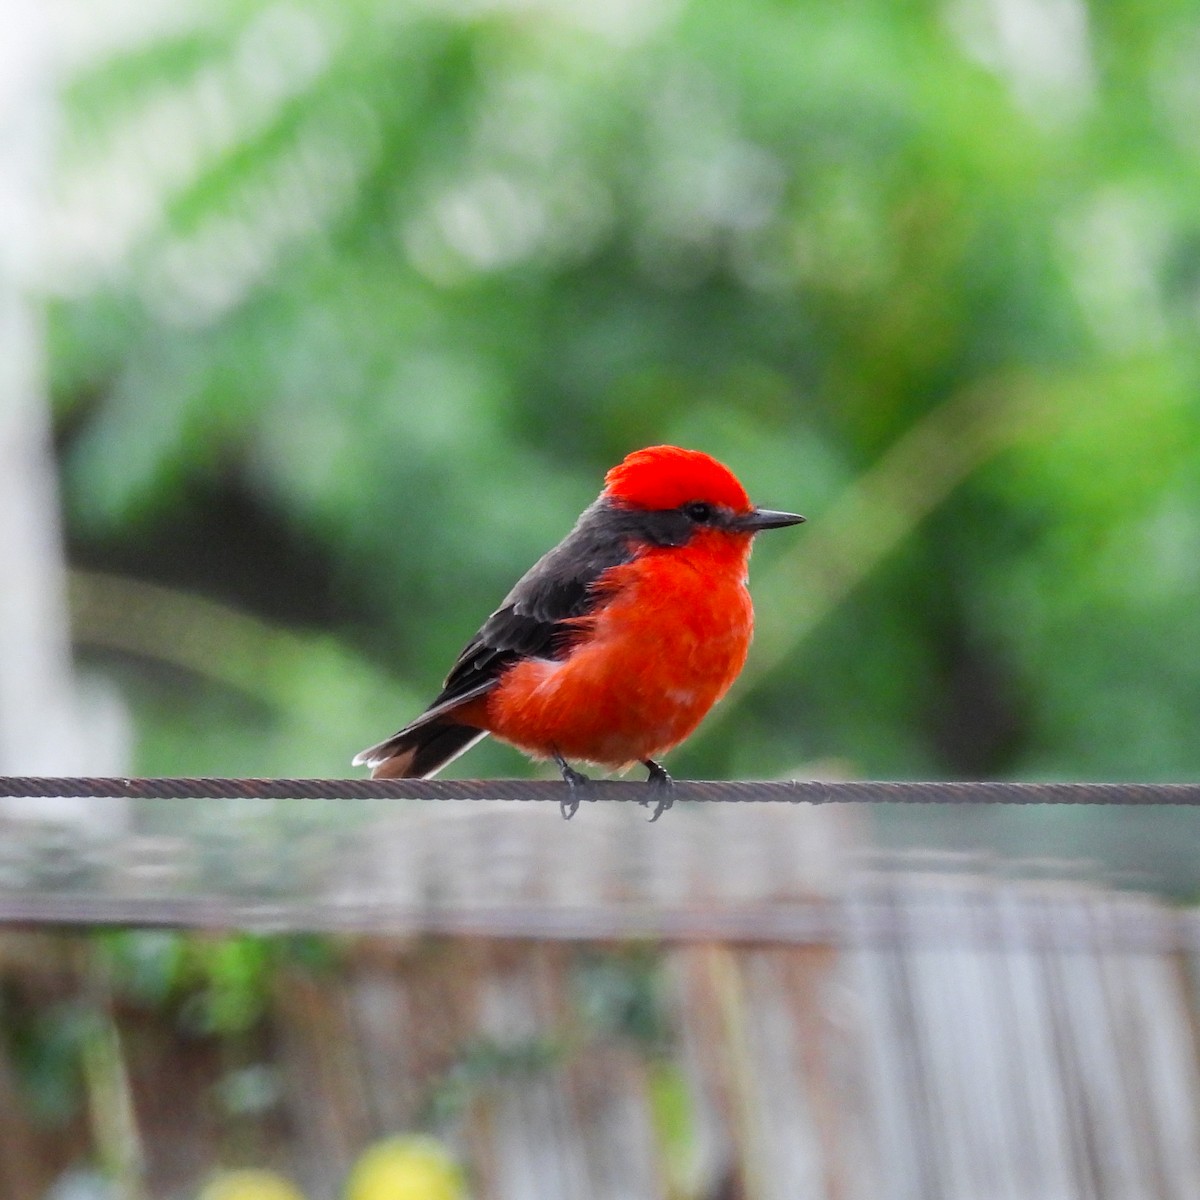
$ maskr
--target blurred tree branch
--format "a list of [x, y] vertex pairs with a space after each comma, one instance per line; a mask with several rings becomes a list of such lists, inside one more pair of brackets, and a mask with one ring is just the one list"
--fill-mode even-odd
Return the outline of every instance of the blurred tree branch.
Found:
[[380, 723], [398, 722], [417, 707], [417, 697], [330, 634], [305, 634], [286, 630], [210, 599], [133, 579], [77, 570], [70, 575], [70, 599], [75, 636], [80, 645], [170, 667], [237, 693], [265, 707], [277, 731], [274, 737], [261, 736], [260, 743], [273, 746], [275, 757], [270, 765], [279, 771], [335, 771], [348, 765], [349, 757]]

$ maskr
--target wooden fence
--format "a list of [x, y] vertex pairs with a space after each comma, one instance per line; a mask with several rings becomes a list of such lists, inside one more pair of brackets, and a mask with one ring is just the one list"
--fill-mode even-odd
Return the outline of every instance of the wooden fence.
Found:
[[[78, 1003], [106, 1014], [110, 1070], [91, 1069], [90, 1113], [46, 1129], [22, 1096], [12, 1041], [0, 1053], [0, 1196], [36, 1200], [65, 1167], [102, 1151], [157, 1200], [192, 1197], [206, 1170], [231, 1163], [271, 1164], [293, 1176], [312, 1200], [334, 1200], [355, 1156], [380, 1134], [427, 1127], [446, 1139], [464, 1161], [478, 1200], [1092, 1200], [1190, 1200], [1200, 1196], [1200, 1077], [1192, 978], [1200, 937], [1195, 917], [1150, 898], [1082, 883], [1022, 878], [961, 860], [876, 864], [853, 853], [844, 811], [717, 804], [650, 828], [625, 806], [594, 806], [567, 826], [544, 807], [472, 805], [294, 812], [283, 807], [190, 809], [185, 828], [137, 806], [95, 826], [89, 868], [37, 851], [45, 876], [0, 871], [0, 913], [31, 916], [134, 897], [149, 913], [190, 912], [194, 924], [340, 929], [336, 970], [288, 962], [275, 973], [263, 1018], [232, 1040], [189, 1032], [171, 1006], [145, 1007], [112, 991], [91, 942], [78, 933], [14, 927], [0, 937], [1, 1016]], [[4, 826], [27, 849], [49, 830], [26, 811]], [[107, 874], [95, 864], [120, 841], [133, 873]], [[259, 1100], [234, 1112], [227, 1097], [257, 1080]]]

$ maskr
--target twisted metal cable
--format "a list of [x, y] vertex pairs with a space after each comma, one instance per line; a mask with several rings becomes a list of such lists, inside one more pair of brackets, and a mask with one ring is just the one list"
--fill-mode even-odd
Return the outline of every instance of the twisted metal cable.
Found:
[[[568, 793], [564, 782], [511, 779], [491, 780], [412, 780], [240, 778], [165, 778], [0, 776], [0, 797], [39, 797], [164, 799], [323, 799], [504, 800], [561, 802]], [[715, 802], [991, 804], [1076, 804], [1118, 806], [1200, 806], [1200, 784], [957, 782], [690, 781], [676, 780], [672, 796], [675, 803]], [[580, 801], [646, 801], [647, 785], [638, 781], [598, 780], [577, 790]]]

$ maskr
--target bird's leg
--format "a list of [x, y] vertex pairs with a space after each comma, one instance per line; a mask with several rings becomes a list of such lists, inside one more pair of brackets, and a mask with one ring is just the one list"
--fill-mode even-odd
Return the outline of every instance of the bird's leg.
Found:
[[[657, 821], [662, 814], [672, 807], [674, 782], [668, 772], [657, 762], [651, 759], [641, 760], [648, 771], [647, 788], [657, 795], [657, 803], [653, 814], [650, 819], [651, 823]], [[649, 804], [650, 796], [648, 795], [640, 802], [645, 806]]]
[[590, 781], [589, 777], [573, 769], [561, 754], [556, 749], [553, 753], [553, 758], [559, 768], [568, 789], [568, 794], [560, 803], [560, 809], [564, 819], [569, 820], [576, 812], [579, 802], [579, 789], [587, 785]]

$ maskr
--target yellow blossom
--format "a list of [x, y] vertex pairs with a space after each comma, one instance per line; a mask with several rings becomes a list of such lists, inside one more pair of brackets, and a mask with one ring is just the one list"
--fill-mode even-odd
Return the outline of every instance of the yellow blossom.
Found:
[[464, 1200], [465, 1195], [462, 1174], [444, 1147], [435, 1139], [418, 1136], [394, 1136], [377, 1143], [364, 1152], [352, 1170], [346, 1187], [345, 1200]]

